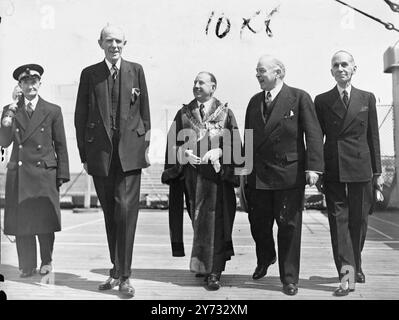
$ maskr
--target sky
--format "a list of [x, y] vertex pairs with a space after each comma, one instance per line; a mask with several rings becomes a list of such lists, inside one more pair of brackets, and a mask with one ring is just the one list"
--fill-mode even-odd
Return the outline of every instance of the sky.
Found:
[[[149, 93], [153, 132], [149, 159], [154, 162], [161, 161], [165, 146], [165, 131], [177, 110], [192, 99], [192, 84], [197, 73], [204, 70], [214, 73], [218, 82], [216, 97], [230, 106], [238, 119], [238, 124], [242, 129], [246, 109], [249, 99], [260, 90], [255, 75], [257, 60], [263, 54], [273, 54], [285, 63], [286, 71], [286, 84], [306, 90], [312, 97], [333, 88], [334, 80], [330, 73], [330, 60], [334, 52], [343, 49], [353, 53], [358, 69], [353, 81], [354, 86], [374, 93], [379, 104], [392, 104], [392, 75], [384, 72], [383, 53], [399, 41], [399, 32], [386, 30], [384, 26], [351, 10], [332, 0], [201, 0], [111, 0], [0, 0], [0, 102], [1, 106], [11, 103], [11, 94], [16, 83], [12, 76], [13, 70], [22, 64], [37, 63], [45, 68], [42, 80], [41, 97], [61, 106], [64, 114], [72, 172], [80, 171], [81, 167], [76, 146], [73, 119], [77, 87], [81, 70], [87, 66], [100, 61], [105, 57], [97, 42], [102, 27], [108, 23], [121, 26], [125, 31], [127, 43], [122, 56], [127, 60], [143, 64]], [[387, 22], [392, 22], [399, 30], [399, 14], [392, 11], [383, 0], [346, 0], [346, 2]], [[393, 155], [392, 119], [389, 115], [381, 130], [382, 154]], [[224, 17], [219, 32], [226, 30], [226, 20], [230, 21], [230, 30], [223, 39], [216, 36], [216, 27], [219, 17]], [[243, 18], [251, 18], [250, 26], [258, 32], [254, 34], [246, 27], [240, 35]], [[378, 113], [380, 124], [390, 107], [381, 107]], [[272, 37], [266, 34], [264, 21], [268, 19]], [[205, 30], [212, 12], [207, 35]], [[272, 16], [268, 16], [274, 9], [278, 9]]]

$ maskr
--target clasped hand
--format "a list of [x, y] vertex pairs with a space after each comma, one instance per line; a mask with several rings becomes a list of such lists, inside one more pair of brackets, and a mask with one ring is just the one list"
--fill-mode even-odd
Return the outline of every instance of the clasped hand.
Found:
[[307, 171], [306, 174], [306, 180], [307, 184], [312, 187], [313, 186], [316, 184], [319, 178], [319, 174], [313, 171]]
[[[178, 155], [178, 159], [180, 163], [184, 164], [184, 162], [187, 162], [193, 166], [198, 165], [202, 163], [207, 163], [209, 160], [213, 165], [214, 167], [216, 172], [220, 172], [220, 164], [219, 159], [222, 155], [222, 149], [218, 148], [212, 149], [206, 152], [204, 156], [201, 158], [195, 155], [192, 150], [188, 149], [184, 150], [184, 153], [182, 149], [183, 148], [179, 148]], [[181, 161], [183, 160], [183, 153], [185, 161]]]
[[383, 178], [381, 175], [376, 175], [374, 176], [373, 177], [373, 184], [374, 188], [382, 192], [383, 190], [384, 179]]

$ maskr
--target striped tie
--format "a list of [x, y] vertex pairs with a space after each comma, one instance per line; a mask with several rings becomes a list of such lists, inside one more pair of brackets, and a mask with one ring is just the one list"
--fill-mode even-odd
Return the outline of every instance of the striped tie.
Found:
[[118, 73], [118, 69], [116, 65], [114, 63], [112, 66], [112, 72], [113, 70], [112, 76], [113, 80], [116, 80]]
[[29, 118], [31, 118], [34, 111], [32, 108], [32, 104], [33, 103], [29, 102], [26, 107], [27, 115], [28, 113]]
[[263, 110], [263, 114], [266, 121], [270, 113], [270, 108], [272, 100], [272, 97], [270, 91], [268, 91], [265, 98], [265, 106]]
[[342, 99], [346, 108], [348, 108], [349, 102], [348, 93], [345, 89], [343, 92], [343, 96]]

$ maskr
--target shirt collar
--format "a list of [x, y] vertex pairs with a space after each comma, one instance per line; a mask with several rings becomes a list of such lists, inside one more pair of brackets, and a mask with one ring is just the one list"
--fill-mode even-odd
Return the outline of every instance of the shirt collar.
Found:
[[31, 100], [26, 99], [26, 96], [24, 99], [25, 107], [27, 106], [29, 102], [33, 105], [31, 107], [34, 111], [38, 102], [38, 98], [39, 98], [37, 94], [36, 97], [30, 101]]
[[342, 96], [343, 98], [343, 91], [346, 90], [348, 94], [348, 98], [350, 98], [351, 90], [352, 87], [351, 84], [347, 87], [345, 88], [340, 87], [337, 83], [337, 88], [339, 92], [341, 98]]
[[[277, 95], [278, 95], [281, 90], [284, 83], [285, 82], [281, 82], [277, 84], [273, 89], [269, 91], [271, 95], [271, 100], [273, 101]], [[268, 91], [265, 91], [265, 98], [266, 96], [266, 95]]]
[[[106, 59], [104, 59], [106, 63], [109, 70], [111, 70], [113, 64], [110, 62], [105, 58]], [[118, 69], [119, 70], [120, 70], [121, 62], [121, 58], [119, 58], [117, 62], [115, 64]]]
[[202, 103], [204, 105], [204, 112], [207, 113], [210, 109], [213, 103], [214, 98], [212, 98], [207, 101], [203, 103], [199, 102], [197, 99], [197, 105], [199, 108]]

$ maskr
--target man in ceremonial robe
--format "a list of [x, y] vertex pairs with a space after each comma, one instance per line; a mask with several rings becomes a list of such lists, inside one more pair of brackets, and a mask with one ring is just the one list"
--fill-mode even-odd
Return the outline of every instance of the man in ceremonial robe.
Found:
[[[175, 228], [175, 224], [181, 226], [183, 197], [183, 192], [186, 198], [187, 206], [194, 230], [194, 236], [190, 262], [190, 269], [198, 278], [204, 276], [209, 290], [216, 290], [220, 288], [220, 280], [221, 274], [225, 269], [226, 262], [234, 255], [233, 245], [231, 236], [236, 209], [236, 200], [234, 187], [238, 185], [238, 179], [234, 172], [233, 150], [241, 150], [241, 143], [237, 129], [237, 124], [233, 113], [227, 105], [213, 97], [217, 84], [215, 76], [208, 72], [200, 72], [194, 80], [193, 92], [195, 99], [188, 104], [183, 106], [177, 113], [168, 135], [168, 144], [166, 152], [165, 170], [162, 176], [162, 181], [170, 185], [171, 197], [170, 209], [180, 209], [180, 212], [170, 211], [172, 248], [174, 255], [184, 255], [184, 249], [181, 236], [175, 234], [182, 232], [182, 227]], [[177, 243], [174, 239], [181, 239]]]

